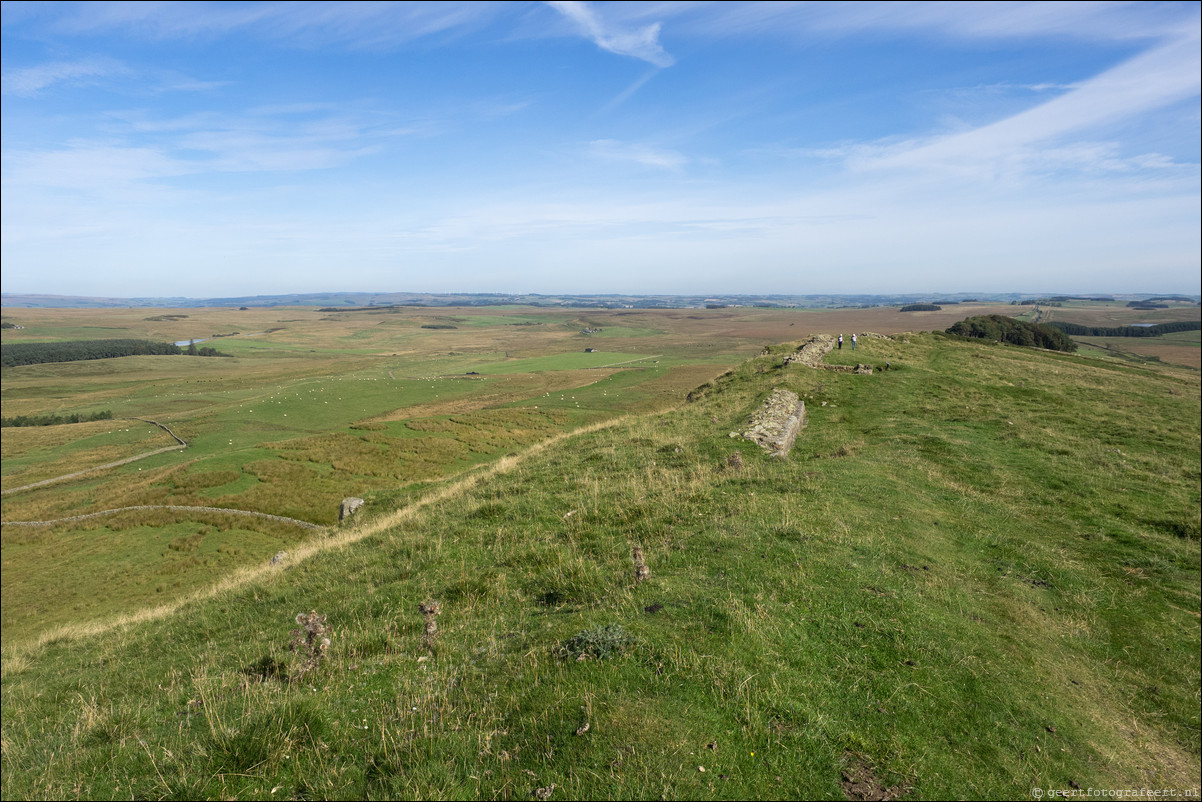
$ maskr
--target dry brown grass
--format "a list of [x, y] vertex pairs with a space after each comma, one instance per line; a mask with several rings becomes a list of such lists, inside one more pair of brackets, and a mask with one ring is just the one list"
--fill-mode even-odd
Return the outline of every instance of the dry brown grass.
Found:
[[1202, 348], [1196, 345], [1179, 344], [1159, 338], [1108, 338], [1076, 337], [1075, 339], [1084, 346], [1094, 346], [1111, 353], [1118, 351], [1146, 357], [1153, 357], [1165, 363], [1190, 367], [1196, 370], [1202, 369]]
[[1160, 323], [1199, 320], [1200, 308], [1193, 305], [1173, 304], [1166, 309], [1148, 310], [1140, 310], [1122, 306], [1103, 305], [1080, 307], [1040, 307], [1043, 313], [1042, 322], [1060, 321], [1076, 323], [1088, 326], [1111, 327], [1127, 326], [1137, 323]]

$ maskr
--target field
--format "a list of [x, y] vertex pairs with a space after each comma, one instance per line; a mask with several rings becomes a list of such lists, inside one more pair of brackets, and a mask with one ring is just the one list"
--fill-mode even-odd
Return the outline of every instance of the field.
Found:
[[[210, 546], [233, 521], [128, 523], [76, 539], [76, 530], [3, 528], [7, 595], [10, 556], [120, 536], [121, 560], [207, 559], [222, 581], [117, 615], [76, 612], [73, 625], [52, 631], [4, 621], [2, 796], [6, 798], [1031, 798], [1032, 789], [1149, 789], [1165, 799], [1197, 794], [1200, 771], [1200, 388], [1198, 372], [1157, 362], [1051, 353], [925, 334], [861, 339], [860, 349], [831, 352], [830, 363], [890, 365], [868, 377], [781, 364], [790, 344], [815, 331], [887, 330], [884, 324], [824, 320], [810, 311], [721, 310], [638, 316], [623, 337], [621, 313], [587, 317], [601, 335], [551, 331], [540, 349], [500, 345], [507, 316], [535, 312], [489, 310], [474, 362], [455, 330], [425, 330], [438, 347], [365, 355], [284, 358], [261, 355], [197, 391], [171, 424], [207, 446], [147, 459], [175, 499], [218, 487], [221, 500], [255, 498], [232, 474], [245, 471], [205, 427], [241, 423], [255, 461], [302, 466], [306, 495], [323, 486], [317, 460], [385, 465], [334, 446], [429, 439], [481, 449], [437, 454], [431, 476], [406, 482], [382, 475], [362, 515], [315, 538], [278, 526], [291, 556], [271, 567], [267, 547], [241, 568]], [[809, 422], [788, 459], [770, 459], [734, 433], [775, 386], [805, 398]], [[295, 618], [308, 610], [326, 618], [330, 646], [288, 646]], [[326, 429], [298, 424], [340, 391], [345, 409]], [[230, 472], [229, 485], [187, 485], [191, 465]], [[254, 395], [250, 370], [290, 379]], [[309, 340], [333, 352], [355, 338], [354, 327], [337, 336]], [[900, 316], [914, 328], [942, 329], [952, 318]], [[636, 582], [633, 547], [645, 553], [649, 578]], [[581, 364], [586, 342], [609, 367]], [[183, 393], [195, 373], [162, 384]], [[88, 493], [69, 482], [58, 489], [81, 500]], [[418, 603], [438, 601], [424, 623]], [[479, 367], [482, 378], [447, 378]], [[651, 367], [614, 367], [636, 357]]]
[[1155, 338], [1085, 337], [1075, 338], [1085, 352], [1095, 351], [1107, 353], [1122, 357], [1150, 359], [1202, 369], [1202, 333], [1197, 331], [1171, 333]]
[[[1166, 303], [1167, 309], [1145, 310], [1130, 309], [1125, 303], [1068, 302], [1062, 307], [1039, 307], [1024, 318], [1042, 322], [1061, 321], [1090, 326], [1118, 327], [1139, 324], [1152, 324], [1199, 319], [1200, 311], [1196, 304], [1183, 302]], [[1202, 369], [1202, 338], [1198, 331], [1172, 333], [1154, 338], [1104, 337], [1075, 337], [1084, 353], [1107, 354], [1140, 362], [1152, 360], [1187, 366], [1197, 370]]]
[[[25, 328], [4, 330], [4, 342], [123, 338], [174, 342], [203, 341], [227, 357], [145, 356], [9, 368], [3, 374], [3, 415], [113, 412], [115, 421], [5, 430], [2, 477], [4, 521], [49, 521], [115, 509], [151, 505], [249, 510], [321, 525], [334, 525], [342, 498], [373, 496], [386, 505], [417, 497], [430, 482], [476, 468], [560, 432], [620, 415], [673, 407], [689, 391], [772, 344], [818, 329], [891, 331], [944, 327], [968, 313], [956, 307], [940, 313], [903, 314], [893, 310], [553, 310], [489, 307], [324, 312], [315, 308], [11, 310], [4, 318]], [[59, 625], [178, 598], [233, 568], [257, 564], [311, 536], [307, 530], [274, 524], [260, 532], [185, 510], [129, 510], [115, 514], [29, 529], [4, 528], [3, 626], [6, 640], [21, 640]], [[186, 534], [207, 533], [187, 555], [139, 534], [164, 522]], [[73, 591], [61, 610], [47, 610], [48, 592], [65, 577], [71, 577]], [[30, 485], [143, 455], [150, 456], [26, 490]], [[161, 423], [187, 442], [187, 449], [170, 449], [172, 437], [147, 421]], [[133, 553], [143, 570], [137, 582], [126, 581]]]

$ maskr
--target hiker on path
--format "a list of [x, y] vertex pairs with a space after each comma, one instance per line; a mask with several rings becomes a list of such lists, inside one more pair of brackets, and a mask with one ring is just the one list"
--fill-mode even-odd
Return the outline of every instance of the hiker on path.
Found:
[[857, 341], [857, 336], [854, 332], [851, 337], [851, 346], [853, 351], [855, 350]]
[[843, 336], [841, 333], [838, 337], [838, 349], [841, 350], [843, 346]]

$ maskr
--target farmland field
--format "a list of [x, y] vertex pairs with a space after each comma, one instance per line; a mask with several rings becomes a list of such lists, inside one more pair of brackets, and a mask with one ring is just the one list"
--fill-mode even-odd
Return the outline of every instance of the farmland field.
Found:
[[[383, 506], [414, 498], [433, 481], [476, 469], [497, 458], [578, 426], [677, 405], [687, 393], [774, 343], [800, 340], [814, 332], [939, 330], [969, 315], [1020, 312], [1114, 325], [1144, 314], [1107, 304], [1049, 310], [960, 303], [937, 311], [903, 313], [894, 308], [817, 310], [746, 308], [649, 310], [542, 309], [525, 307], [427, 308], [333, 311], [304, 307], [233, 309], [19, 309], [4, 315], [24, 328], [4, 330], [4, 343], [102, 338], [204, 343], [229, 357], [145, 356], [5, 368], [3, 376], [3, 415], [113, 413], [114, 421], [5, 429], [3, 458], [4, 521], [46, 521], [138, 506], [213, 507], [279, 515], [322, 526], [335, 524], [341, 499], [356, 495]], [[314, 536], [297, 526], [224, 521], [193, 511], [131, 510], [38, 528], [4, 527], [4, 637], [33, 636], [50, 626], [168, 600], [238, 566], [261, 563], [277, 550]], [[1197, 365], [1197, 331], [1113, 347]], [[46, 591], [55, 577], [69, 576], [77, 592], [61, 601], [69, 616], [46, 610]], [[1158, 311], [1156, 321], [1197, 313], [1196, 307]], [[189, 445], [173, 450], [170, 436], [147, 420], [166, 425]], [[146, 569], [137, 583], [122, 580], [137, 563]], [[26, 489], [29, 485], [82, 472], [62, 481]], [[186, 553], [169, 544], [191, 537]], [[111, 468], [111, 462], [149, 455]], [[150, 524], [168, 527], [152, 537]], [[838, 361], [856, 361], [849, 350]]]
[[1202, 332], [1195, 331], [1169, 333], [1155, 338], [1094, 337], [1075, 337], [1084, 352], [1102, 352], [1118, 355], [1127, 355], [1139, 358], [1150, 358], [1169, 363], [1182, 365], [1202, 370]]
[[[740, 310], [716, 310], [709, 322], [726, 333], [705, 340], [692, 310], [631, 326], [659, 332], [604, 342], [622, 318], [589, 315], [594, 334], [529, 334], [525, 348], [488, 342], [505, 323], [482, 326], [479, 342], [446, 343], [468, 327], [469, 310], [404, 355], [321, 355], [116, 360], [115, 383], [144, 371], [159, 394], [127, 383], [109, 398], [147, 407], [190, 441], [189, 448], [5, 498], [5, 517], [139, 503], [192, 503], [272, 511], [321, 522], [345, 491], [361, 491], [369, 506], [352, 521], [315, 534], [291, 522], [157, 509], [132, 510], [55, 527], [4, 527], [4, 798], [528, 798], [550, 787], [554, 798], [854, 798], [862, 785], [878, 798], [1029, 798], [1033, 788], [1196, 789], [1199, 777], [1199, 374], [1194, 369], [1109, 355], [1069, 354], [919, 332], [831, 351], [826, 363], [890, 365], [867, 376], [783, 364], [810, 331], [884, 330], [802, 310], [748, 313], [754, 336], [738, 337]], [[787, 459], [771, 458], [736, 433], [773, 390], [788, 389], [806, 401], [808, 422]], [[287, 633], [307, 611], [330, 625], [329, 652], [307, 655]], [[61, 460], [72, 439], [48, 432], [29, 447]], [[423, 628], [424, 600], [437, 601], [438, 628]], [[334, 353], [358, 332], [350, 327], [324, 346]], [[36, 367], [57, 387], [64, 365]], [[952, 322], [919, 312], [930, 329]]]
[[[1121, 302], [1103, 303], [1070, 302], [1062, 307], [1041, 307], [1030, 317], [1037, 317], [1040, 322], [1060, 321], [1100, 327], [1115, 327], [1199, 320], [1200, 310], [1195, 302], [1172, 302], [1164, 304], [1167, 308], [1147, 310], [1134, 309]], [[1152, 359], [1202, 370], [1202, 340], [1197, 331], [1171, 333], [1158, 337], [1139, 338], [1123, 337], [1074, 337], [1085, 353], [1102, 353], [1140, 361]]]
[[[4, 521], [47, 521], [134, 506], [201, 506], [269, 513], [319, 525], [334, 524], [342, 498], [359, 495], [379, 504], [397, 503], [420, 493], [430, 482], [475, 468], [523, 447], [584, 424], [676, 405], [691, 390], [774, 343], [802, 338], [817, 331], [940, 329], [969, 314], [1007, 311], [1010, 307], [961, 305], [938, 312], [901, 313], [894, 309], [726, 309], [609, 310], [508, 307], [325, 311], [310, 307], [175, 309], [12, 309], [4, 317], [23, 328], [4, 330], [4, 343], [126, 338], [202, 343], [229, 357], [145, 356], [5, 368], [3, 376], [3, 416], [111, 412], [115, 420], [81, 424], [5, 429], [3, 458]], [[33, 636], [49, 627], [167, 601], [241, 565], [257, 564], [312, 535], [296, 526], [227, 521], [193, 511], [131, 510], [111, 515], [33, 528], [4, 527], [4, 638]], [[50, 610], [47, 589], [68, 576], [73, 590]], [[189, 443], [185, 449], [152, 453], [173, 443], [171, 437], [145, 420], [162, 423]], [[82, 471], [82, 475], [24, 491], [19, 488]], [[150, 456], [115, 467], [99, 467], [142, 454]]]

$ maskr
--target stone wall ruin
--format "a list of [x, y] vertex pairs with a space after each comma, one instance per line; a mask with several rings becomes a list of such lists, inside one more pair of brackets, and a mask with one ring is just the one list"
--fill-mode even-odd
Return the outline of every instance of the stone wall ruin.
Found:
[[743, 437], [757, 443], [772, 456], [783, 457], [787, 456], [801, 427], [805, 421], [805, 406], [797, 394], [785, 389], [777, 389], [765, 401], [763, 405], [751, 418], [747, 427], [742, 433]]

